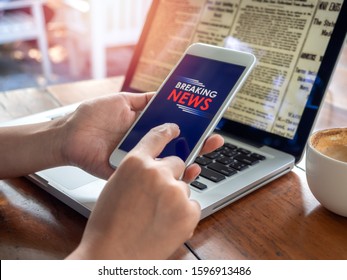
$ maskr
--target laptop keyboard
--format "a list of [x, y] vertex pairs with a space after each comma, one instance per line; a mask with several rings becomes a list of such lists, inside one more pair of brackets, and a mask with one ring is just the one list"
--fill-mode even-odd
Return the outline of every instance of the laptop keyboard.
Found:
[[[205, 178], [211, 181], [216, 183], [221, 181], [238, 173], [266, 159], [266, 157], [257, 153], [252, 152], [248, 150], [229, 143], [225, 143], [222, 147], [215, 151], [211, 153], [200, 156], [196, 158], [195, 162], [201, 166], [201, 171], [200, 176]], [[191, 183], [191, 186], [200, 190], [203, 190], [207, 189], [207, 185], [204, 184], [199, 181], [199, 177], [198, 179]]]

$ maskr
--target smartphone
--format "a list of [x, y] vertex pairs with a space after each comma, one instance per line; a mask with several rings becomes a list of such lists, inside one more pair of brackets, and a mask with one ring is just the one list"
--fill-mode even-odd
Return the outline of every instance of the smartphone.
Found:
[[205, 140], [213, 131], [229, 105], [233, 97], [246, 79], [254, 65], [256, 60], [252, 54], [199, 43], [190, 46], [170, 73], [139, 117], [113, 152], [109, 159], [111, 166], [117, 167], [125, 156], [140, 140], [149, 130], [156, 126], [166, 123], [176, 123], [180, 128], [180, 135], [169, 143], [158, 158], [174, 155], [180, 157], [188, 165], [194, 161], [200, 150]]

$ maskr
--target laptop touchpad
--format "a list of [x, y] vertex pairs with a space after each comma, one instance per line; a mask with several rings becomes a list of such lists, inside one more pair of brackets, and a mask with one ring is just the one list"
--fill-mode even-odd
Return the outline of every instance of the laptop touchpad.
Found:
[[64, 166], [62, 167], [53, 168], [37, 172], [37, 174], [46, 180], [54, 186], [58, 185], [58, 186], [66, 188], [71, 190], [85, 185], [96, 180], [100, 180], [100, 179], [85, 172], [77, 167]]

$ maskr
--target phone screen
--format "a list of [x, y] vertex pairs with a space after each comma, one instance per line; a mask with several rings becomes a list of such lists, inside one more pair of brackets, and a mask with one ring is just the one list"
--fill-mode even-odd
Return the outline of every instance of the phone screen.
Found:
[[181, 133], [178, 138], [171, 141], [162, 152], [159, 157], [164, 157], [174, 155], [179, 156], [184, 162], [198, 142], [232, 89], [246, 68], [244, 66], [232, 64], [193, 55], [186, 54], [166, 82], [161, 88], [154, 99], [119, 147], [119, 149], [128, 152], [134, 147], [149, 130], [156, 126], [166, 123], [176, 123], [180, 128]]

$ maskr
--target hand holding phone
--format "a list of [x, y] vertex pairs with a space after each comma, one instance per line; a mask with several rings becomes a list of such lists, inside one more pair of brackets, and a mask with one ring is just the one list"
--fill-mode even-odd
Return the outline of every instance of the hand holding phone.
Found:
[[250, 72], [255, 63], [255, 57], [251, 54], [209, 45], [197, 43], [190, 46], [163, 83], [156, 94], [133, 125], [110, 157], [110, 163], [113, 167], [117, 167], [126, 154], [132, 149], [149, 130], [156, 126], [166, 123], [174, 123], [179, 126], [181, 134], [167, 145], [159, 157], [163, 157], [175, 155], [181, 158], [188, 165], [192, 163], [200, 150], [204, 141], [213, 131], [229, 105], [234, 95], [241, 86]]

